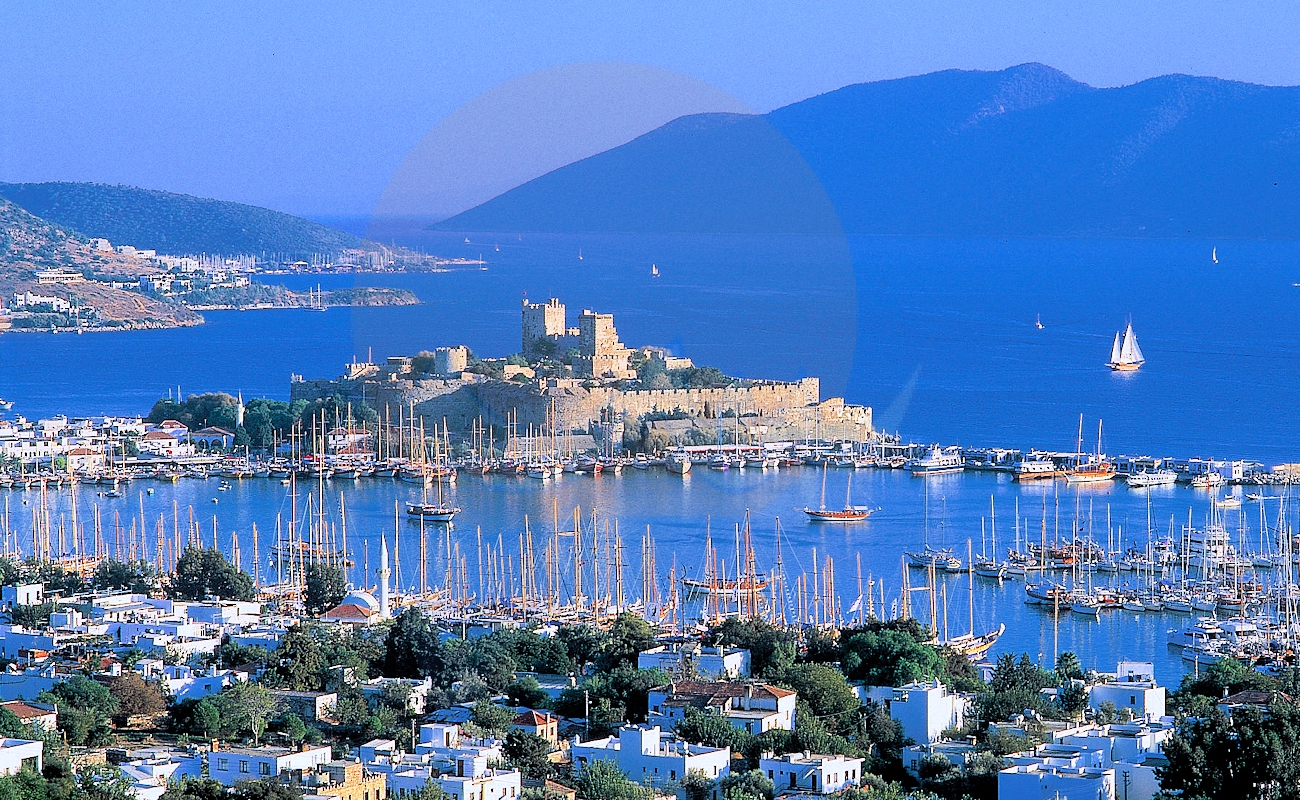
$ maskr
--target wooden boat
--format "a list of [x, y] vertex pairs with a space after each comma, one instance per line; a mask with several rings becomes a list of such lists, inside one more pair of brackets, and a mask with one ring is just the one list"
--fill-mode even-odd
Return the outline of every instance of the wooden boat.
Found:
[[810, 521], [847, 523], [865, 520], [873, 513], [873, 509], [853, 506], [851, 502], [851, 489], [852, 473], [849, 473], [846, 489], [845, 507], [839, 510], [827, 509], [825, 503], [826, 477], [827, 471], [824, 465], [820, 505], [818, 509], [804, 507], [804, 513], [809, 517]]
[[1141, 367], [1145, 360], [1130, 322], [1122, 335], [1118, 331], [1115, 335], [1110, 360], [1106, 365], [1115, 371], [1135, 371]]

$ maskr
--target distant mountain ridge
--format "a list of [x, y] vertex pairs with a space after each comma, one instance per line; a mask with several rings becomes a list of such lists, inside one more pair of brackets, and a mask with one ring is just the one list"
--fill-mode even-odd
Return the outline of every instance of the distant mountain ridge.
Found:
[[40, 218], [84, 235], [173, 255], [213, 254], [220, 255], [279, 253], [295, 257], [355, 250], [376, 250], [379, 246], [360, 238], [296, 216], [255, 206], [128, 186], [85, 183], [0, 183], [0, 195]]
[[1042, 64], [1027, 64], [997, 72], [953, 71], [849, 86], [761, 115], [700, 115], [679, 119], [620, 147], [555, 170], [433, 227], [447, 231], [604, 231], [730, 233], [835, 233], [919, 235], [1063, 235], [1293, 238], [1300, 234], [1300, 87], [1271, 87], [1174, 74], [1119, 88], [1096, 89]]

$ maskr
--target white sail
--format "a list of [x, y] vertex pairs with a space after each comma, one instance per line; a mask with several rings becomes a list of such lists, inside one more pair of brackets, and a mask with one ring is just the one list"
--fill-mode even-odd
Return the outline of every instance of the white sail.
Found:
[[1110, 359], [1110, 363], [1115, 364], [1120, 363], [1121, 357], [1121, 342], [1120, 333], [1116, 332]]
[[1118, 361], [1118, 363], [1131, 364], [1141, 363], [1144, 360], [1130, 322], [1125, 331]]

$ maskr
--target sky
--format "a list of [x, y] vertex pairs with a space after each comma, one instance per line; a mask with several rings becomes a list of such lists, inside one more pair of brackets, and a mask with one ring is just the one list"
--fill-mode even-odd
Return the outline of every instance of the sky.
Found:
[[[655, 111], [639, 113], [617, 92], [591, 92], [590, 124], [572, 129], [573, 116], [521, 100], [520, 133], [484, 144], [475, 158], [509, 162], [466, 189], [466, 169], [454, 177], [466, 194], [442, 211], [585, 151], [571, 144], [577, 129], [592, 153], [646, 131], [678, 111], [751, 109], [765, 111], [849, 84], [948, 69], [999, 69], [1029, 61], [1044, 62], [1094, 86], [1118, 86], [1174, 71], [1276, 85], [1300, 85], [1300, 3], [1087, 1], [766, 3], [762, 2], [470, 2], [86, 3], [44, 0], [0, 3], [0, 181], [84, 180], [130, 184], [245, 202], [316, 217], [370, 215], [418, 149], [472, 100], [539, 71], [591, 63], [626, 65], [654, 78], [640, 88]], [[464, 126], [451, 132], [458, 147], [481, 129]], [[452, 177], [430, 174], [439, 194]]]

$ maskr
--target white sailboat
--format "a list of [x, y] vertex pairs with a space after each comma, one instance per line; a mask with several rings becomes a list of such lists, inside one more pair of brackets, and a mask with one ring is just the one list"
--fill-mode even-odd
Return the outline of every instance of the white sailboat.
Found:
[[1212, 261], [1214, 264], [1218, 264], [1217, 253], [1217, 246], [1212, 249]]
[[653, 264], [652, 263], [651, 276], [656, 278], [660, 277], [660, 273], [657, 268], [657, 265]]
[[1044, 328], [1044, 327], [1041, 321], [1041, 315], [1037, 315], [1036, 318], [1035, 327], [1040, 330]]
[[1130, 322], [1122, 335], [1117, 331], [1113, 342], [1111, 356], [1107, 366], [1116, 371], [1134, 371], [1141, 367], [1145, 360]]

